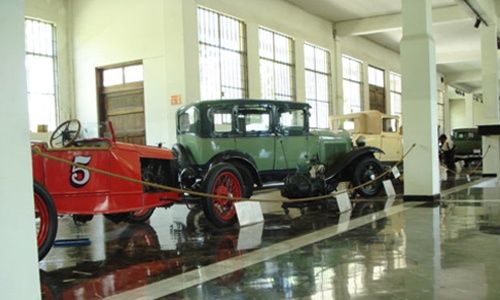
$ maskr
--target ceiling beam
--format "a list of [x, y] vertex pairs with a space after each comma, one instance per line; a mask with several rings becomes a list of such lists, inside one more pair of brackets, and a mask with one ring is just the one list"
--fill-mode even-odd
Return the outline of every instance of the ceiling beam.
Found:
[[479, 50], [466, 50], [462, 51], [450, 52], [442, 53], [436, 52], [436, 60], [437, 64], [450, 64], [454, 63], [473, 62], [481, 61], [481, 51]]
[[[357, 36], [392, 31], [401, 29], [402, 27], [401, 13], [395, 13], [397, 14], [392, 14], [345, 21], [338, 22], [334, 24], [336, 35], [340, 37], [345, 36]], [[471, 20], [471, 16], [459, 5], [445, 6], [447, 7], [436, 8], [432, 10], [434, 24], [460, 21]]]
[[446, 76], [445, 77], [448, 84], [466, 83], [469, 82], [480, 82], [482, 79], [482, 74], [481, 70], [476, 70], [478, 71], [473, 71], [460, 73], [450, 74]]

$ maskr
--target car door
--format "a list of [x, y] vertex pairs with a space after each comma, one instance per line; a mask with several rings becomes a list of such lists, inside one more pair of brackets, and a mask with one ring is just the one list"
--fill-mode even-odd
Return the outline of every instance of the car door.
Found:
[[235, 115], [235, 125], [237, 134], [235, 138], [237, 150], [252, 157], [256, 164], [259, 172], [272, 171], [274, 168], [275, 144], [275, 140], [272, 121], [272, 106], [264, 104], [242, 104], [237, 107]]
[[281, 107], [277, 109], [277, 118], [278, 122], [276, 140], [276, 150], [275, 171], [296, 169], [298, 165], [304, 163], [311, 158], [308, 155], [309, 129], [307, 122], [307, 111], [302, 108], [291, 108]]

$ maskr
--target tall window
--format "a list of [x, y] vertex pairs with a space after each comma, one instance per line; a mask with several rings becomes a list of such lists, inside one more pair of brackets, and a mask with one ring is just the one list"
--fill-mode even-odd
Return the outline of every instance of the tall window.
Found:
[[368, 81], [370, 85], [374, 85], [380, 87], [384, 87], [384, 70], [372, 66], [368, 66]]
[[343, 83], [344, 105], [344, 113], [360, 112], [363, 108], [362, 101], [362, 65], [361, 61], [355, 59], [348, 56], [342, 55], [343, 77]]
[[444, 91], [440, 90], [439, 89], [437, 93], [438, 99], [437, 98], [438, 116], [438, 134], [440, 134], [444, 133], [444, 122], [445, 118], [444, 111]]
[[246, 41], [245, 24], [241, 21], [231, 17], [203, 8], [198, 8], [198, 25], [200, 69], [200, 92], [202, 100], [217, 99], [243, 98], [247, 97], [247, 81], [246, 76], [247, 72], [246, 57]]
[[310, 44], [304, 44], [305, 62], [305, 74], [306, 100], [312, 106], [310, 122], [310, 127], [317, 128], [328, 128], [329, 105], [330, 99], [330, 83], [331, 79], [330, 64], [330, 55], [328, 51]]
[[401, 75], [391, 72], [389, 74], [390, 84], [390, 88], [391, 110], [391, 114], [401, 116], [402, 112], [402, 107], [401, 96], [402, 92], [401, 81]]
[[294, 60], [294, 41], [289, 37], [260, 27], [259, 32], [259, 44], [261, 87], [261, 97], [266, 99], [291, 100], [295, 100], [295, 82], [294, 73], [295, 69]]
[[46, 22], [32, 19], [26, 19], [25, 22], [26, 70], [27, 74], [27, 86], [30, 130], [36, 131], [37, 125], [42, 124], [48, 125], [48, 130], [54, 130], [56, 125], [57, 91], [57, 83], [56, 66], [57, 60], [55, 30], [54, 25]]

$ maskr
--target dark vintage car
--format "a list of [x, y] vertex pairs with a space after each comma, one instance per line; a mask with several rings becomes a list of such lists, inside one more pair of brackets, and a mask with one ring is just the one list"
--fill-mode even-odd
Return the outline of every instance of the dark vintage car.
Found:
[[[86, 167], [94, 168], [136, 180], [141, 180], [174, 187], [178, 186], [175, 157], [171, 150], [116, 142], [111, 126], [110, 137], [79, 139], [81, 126], [76, 119], [61, 124], [51, 136], [50, 146], [46, 143], [32, 143], [32, 160], [33, 168], [35, 212], [37, 231], [38, 254], [41, 261], [53, 245], [56, 236], [58, 224], [58, 215], [67, 214], [73, 215], [76, 221], [86, 221], [91, 219], [93, 214], [103, 214], [113, 222], [124, 221], [134, 223], [147, 221], [156, 207], [167, 207], [181, 200], [179, 193], [163, 190], [99, 173], [89, 171]], [[68, 162], [76, 164], [71, 166]]]
[[455, 160], [464, 160], [467, 164], [473, 161], [480, 160], [482, 153], [482, 140], [477, 128], [461, 128], [453, 130], [452, 139], [454, 146], [455, 156]]
[[[180, 180], [184, 187], [218, 195], [238, 197], [250, 197], [254, 190], [276, 183], [283, 184], [282, 195], [288, 198], [300, 198], [312, 196], [325, 195], [335, 190], [340, 181], [349, 181], [356, 186], [372, 180], [383, 172], [383, 167], [373, 155], [382, 151], [378, 148], [370, 147], [354, 148], [349, 133], [345, 131], [315, 131], [309, 129], [309, 111], [310, 107], [307, 103], [280, 101], [238, 99], [230, 100], [204, 101], [182, 107], [177, 112], [177, 143], [172, 148], [176, 153], [181, 171]], [[216, 225], [225, 226], [235, 222], [235, 209], [231, 202], [222, 198], [206, 199], [202, 202], [206, 214]], [[368, 184], [357, 190], [360, 195], [368, 197], [377, 195], [381, 189], [381, 182]]]

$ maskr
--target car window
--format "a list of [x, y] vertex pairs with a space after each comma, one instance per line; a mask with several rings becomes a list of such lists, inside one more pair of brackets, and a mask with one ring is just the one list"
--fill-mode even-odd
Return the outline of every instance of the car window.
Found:
[[355, 126], [355, 122], [354, 119], [341, 119], [337, 121], [337, 128], [341, 130], [351, 131], [354, 130]]
[[383, 131], [386, 132], [397, 132], [398, 123], [396, 119], [392, 118], [384, 118], [382, 119]]
[[199, 120], [199, 112], [197, 108], [193, 107], [190, 108], [178, 116], [178, 129], [180, 134], [189, 133], [194, 133], [198, 132]]
[[243, 133], [255, 133], [270, 132], [271, 122], [271, 113], [269, 109], [262, 107], [257, 107], [253, 108], [241, 108], [238, 110], [237, 121], [237, 125], [236, 125], [238, 132]]
[[212, 117], [213, 115], [214, 132], [217, 133], [228, 133], [232, 131], [232, 115], [230, 111], [213, 111]]
[[305, 113], [303, 109], [287, 109], [279, 112], [279, 122], [281, 130], [286, 134], [302, 134], [305, 129]]

